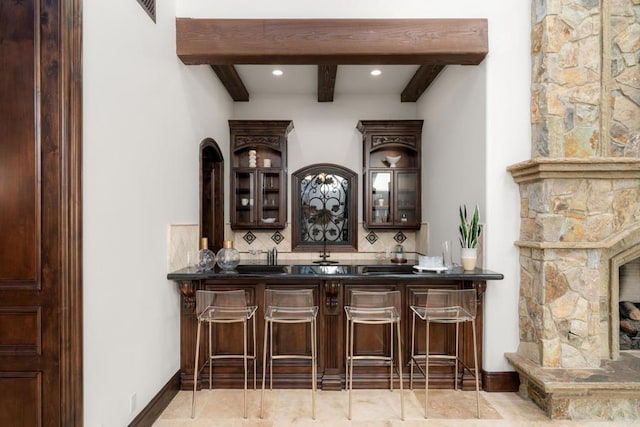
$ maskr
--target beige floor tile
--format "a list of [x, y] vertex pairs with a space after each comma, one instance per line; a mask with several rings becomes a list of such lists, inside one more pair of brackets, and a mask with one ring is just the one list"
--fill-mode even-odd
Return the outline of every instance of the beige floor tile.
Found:
[[550, 427], [587, 427], [630, 426], [635, 424], [620, 422], [578, 422], [549, 420], [542, 411], [531, 402], [522, 398], [517, 393], [491, 393], [481, 392], [481, 419], [475, 418], [475, 391], [430, 390], [430, 419], [424, 420], [424, 390], [405, 390], [405, 421], [400, 420], [400, 390], [353, 390], [352, 420], [347, 420], [348, 406], [348, 393], [344, 391], [317, 391], [317, 420], [311, 418], [311, 390], [265, 390], [265, 418], [260, 420], [260, 390], [249, 390], [247, 394], [248, 419], [243, 419], [242, 412], [243, 390], [216, 389], [199, 391], [197, 395], [196, 418], [191, 420], [191, 392], [180, 391], [153, 426], [160, 427], [206, 426], [227, 427], [420, 427]]

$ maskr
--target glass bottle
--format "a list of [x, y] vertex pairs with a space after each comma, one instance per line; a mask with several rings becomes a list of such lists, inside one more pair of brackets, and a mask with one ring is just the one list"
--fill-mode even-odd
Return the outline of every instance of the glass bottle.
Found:
[[236, 268], [240, 261], [240, 255], [237, 249], [233, 248], [233, 242], [230, 240], [225, 240], [223, 243], [223, 247], [219, 250], [216, 256], [218, 266], [223, 270], [232, 270]]
[[199, 271], [208, 271], [212, 270], [214, 266], [216, 261], [216, 257], [214, 253], [208, 248], [208, 238], [204, 237], [201, 240], [201, 248], [198, 254], [198, 259], [197, 266]]
[[395, 257], [396, 262], [404, 262], [404, 249], [402, 245], [401, 244], [397, 244], [394, 249]]

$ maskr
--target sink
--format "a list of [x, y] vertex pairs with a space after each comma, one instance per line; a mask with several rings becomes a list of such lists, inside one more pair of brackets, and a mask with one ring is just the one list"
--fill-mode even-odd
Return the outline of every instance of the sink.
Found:
[[351, 265], [321, 265], [315, 264], [313, 265], [296, 265], [292, 266], [294, 274], [322, 275], [339, 275], [350, 274], [351, 270]]
[[414, 274], [413, 266], [409, 265], [369, 265], [367, 266], [360, 266], [360, 270], [361, 274]]
[[244, 264], [242, 265], [238, 265], [235, 270], [241, 274], [283, 274], [289, 272], [289, 265], [270, 265], [248, 264]]

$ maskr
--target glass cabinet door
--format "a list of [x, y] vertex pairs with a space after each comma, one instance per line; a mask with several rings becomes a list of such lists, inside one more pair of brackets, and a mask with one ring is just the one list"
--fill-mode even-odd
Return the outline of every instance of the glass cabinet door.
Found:
[[256, 202], [255, 179], [255, 172], [235, 171], [235, 209], [236, 223], [241, 224], [256, 224], [255, 204]]
[[281, 223], [281, 218], [280, 211], [281, 203], [280, 172], [276, 171], [272, 172], [264, 172], [260, 174], [261, 178], [260, 188], [261, 188], [260, 208], [258, 222], [263, 225]]
[[370, 196], [371, 203], [370, 208], [370, 219], [373, 224], [390, 224], [392, 221], [390, 208], [393, 202], [392, 197], [392, 176], [391, 172], [371, 172], [371, 190], [372, 194]]
[[364, 186], [363, 217], [364, 227], [385, 230], [416, 230], [421, 228], [421, 168], [422, 120], [359, 120], [357, 127], [363, 138], [363, 162], [365, 178]]
[[402, 171], [397, 171], [395, 176], [396, 194], [396, 199], [394, 205], [394, 222], [399, 225], [404, 226], [419, 225], [419, 219], [417, 216], [418, 208], [420, 201], [420, 196], [418, 190], [418, 182], [419, 176], [417, 172]]

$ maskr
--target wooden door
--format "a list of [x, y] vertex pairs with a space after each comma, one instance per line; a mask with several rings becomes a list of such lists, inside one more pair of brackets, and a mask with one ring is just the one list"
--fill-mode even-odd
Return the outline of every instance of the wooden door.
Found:
[[80, 0], [37, 1], [33, 0], [0, 0], [0, 426], [72, 426], [82, 424], [81, 338], [82, 334], [81, 261], [80, 116]]

